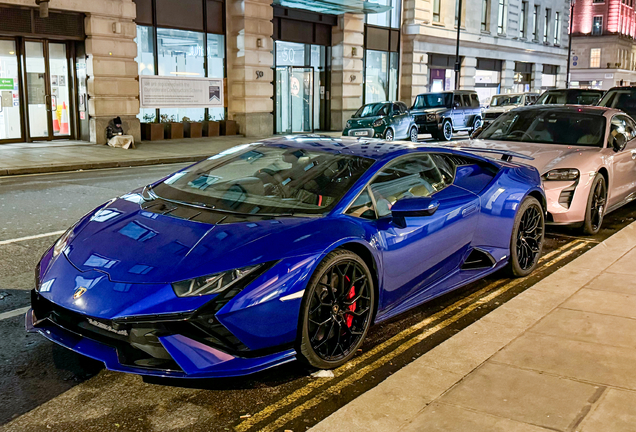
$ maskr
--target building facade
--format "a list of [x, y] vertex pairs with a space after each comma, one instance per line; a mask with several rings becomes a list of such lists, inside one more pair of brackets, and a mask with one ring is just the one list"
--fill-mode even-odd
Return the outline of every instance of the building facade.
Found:
[[[304, 0], [236, 0], [49, 0], [49, 17], [41, 17], [34, 0], [3, 0], [0, 4], [0, 143], [60, 139], [79, 139], [98, 143], [105, 142], [105, 126], [115, 116], [122, 117], [125, 129], [139, 139], [141, 122], [216, 119], [237, 121], [241, 135], [258, 136], [340, 129], [363, 103], [399, 99], [410, 105], [419, 92], [453, 89], [455, 82], [455, 51], [456, 23], [459, 16], [458, 0], [377, 0], [373, 2]], [[563, 87], [565, 82], [569, 4], [568, 0], [500, 0], [464, 1], [461, 13], [460, 89], [476, 88], [484, 105], [493, 94]], [[214, 78], [222, 81], [226, 100], [221, 106], [140, 106], [140, 76], [168, 77], [181, 80]]]
[[636, 83], [636, 66], [634, 37], [636, 30], [636, 24], [634, 6], [634, 0], [579, 0], [575, 3], [573, 13], [574, 19], [572, 32], [571, 87], [602, 89], [606, 90], [614, 86], [630, 85]]

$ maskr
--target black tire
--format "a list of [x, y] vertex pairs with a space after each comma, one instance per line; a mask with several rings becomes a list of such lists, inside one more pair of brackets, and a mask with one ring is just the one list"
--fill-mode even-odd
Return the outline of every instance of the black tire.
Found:
[[414, 126], [415, 127], [412, 127], [410, 131], [409, 136], [411, 142], [418, 142], [418, 128]]
[[393, 141], [394, 139], [394, 135], [392, 129], [388, 128], [387, 128], [384, 134], [384, 139], [387, 141]]
[[442, 130], [439, 132], [438, 139], [442, 141], [449, 141], [452, 139], [453, 133], [453, 129], [451, 121], [449, 119], [445, 119], [442, 125]]
[[588, 198], [585, 219], [582, 228], [583, 233], [587, 235], [595, 235], [600, 231], [605, 213], [607, 200], [607, 187], [605, 179], [601, 174], [596, 174]]
[[508, 273], [514, 277], [520, 277], [527, 276], [535, 269], [540, 258], [544, 241], [545, 225], [544, 211], [541, 205], [537, 199], [529, 196], [525, 198], [519, 207], [516, 215], [512, 232], [510, 247], [510, 258], [507, 269]]
[[[375, 304], [375, 294], [372, 274], [365, 262], [355, 253], [345, 250], [335, 250], [327, 255], [318, 266], [308, 283], [303, 299], [300, 317], [298, 348], [299, 358], [314, 367], [321, 369], [330, 369], [338, 367], [350, 360], [356, 353], [366, 336], [372, 320]], [[350, 288], [346, 282], [354, 281]]]

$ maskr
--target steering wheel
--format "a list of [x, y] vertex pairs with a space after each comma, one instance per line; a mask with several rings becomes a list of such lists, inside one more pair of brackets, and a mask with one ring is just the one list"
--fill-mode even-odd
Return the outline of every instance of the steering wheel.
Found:
[[[283, 180], [278, 172], [268, 168], [261, 168], [257, 173], [257, 177], [261, 178], [264, 184], [266, 190], [266, 194], [271, 192], [273, 194], [279, 196], [283, 198], [290, 198], [289, 194], [283, 183]], [[264, 179], [262, 175], [258, 175], [263, 173], [267, 175], [268, 179]], [[268, 185], [270, 186], [268, 189]]]
[[507, 135], [510, 137], [517, 137], [522, 138], [527, 136], [530, 140], [532, 140], [532, 136], [526, 131], [520, 130], [516, 130]]

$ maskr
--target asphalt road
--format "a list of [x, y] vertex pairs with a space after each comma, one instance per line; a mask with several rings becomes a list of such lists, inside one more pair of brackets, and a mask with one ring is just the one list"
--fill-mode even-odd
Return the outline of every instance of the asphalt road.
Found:
[[[569, 229], [549, 230], [540, 269], [527, 279], [510, 280], [496, 275], [445, 296], [372, 329], [361, 350], [351, 363], [336, 370], [333, 379], [318, 379], [311, 376], [313, 371], [293, 363], [242, 379], [196, 381], [149, 379], [104, 370], [101, 364], [57, 346], [38, 335], [24, 333], [22, 314], [2, 319], [3, 314], [28, 306], [29, 291], [33, 285], [33, 269], [38, 259], [58, 236], [54, 235], [17, 241], [11, 240], [62, 231], [88, 211], [106, 200], [168, 174], [184, 165], [170, 165], [29, 176], [0, 178], [0, 357], [0, 430], [108, 431], [117, 430], [259, 431], [304, 430], [479, 318], [634, 220], [636, 205], [632, 204], [609, 216], [601, 233], [593, 238], [582, 238]], [[7, 423], [21, 415], [17, 423]]]

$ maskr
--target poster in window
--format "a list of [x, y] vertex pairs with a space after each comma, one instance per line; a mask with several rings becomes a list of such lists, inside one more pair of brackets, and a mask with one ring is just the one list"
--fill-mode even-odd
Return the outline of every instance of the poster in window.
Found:
[[191, 108], [224, 107], [224, 98], [223, 79], [210, 78], [171, 77], [149, 76], [140, 76], [140, 108]]
[[51, 85], [54, 86], [58, 86], [58, 75], [51, 75]]

